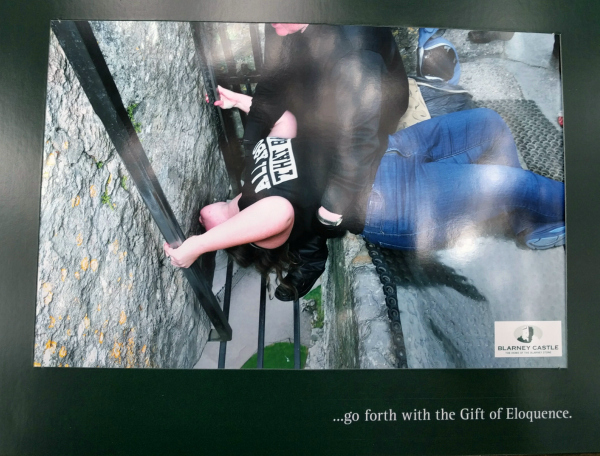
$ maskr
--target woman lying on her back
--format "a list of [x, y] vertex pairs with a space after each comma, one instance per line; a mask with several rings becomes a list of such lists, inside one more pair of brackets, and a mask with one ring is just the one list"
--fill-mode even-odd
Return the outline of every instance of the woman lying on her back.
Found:
[[[457, 112], [422, 122], [389, 136], [388, 149], [378, 163], [364, 163], [372, 169], [373, 180], [354, 184], [363, 186], [362, 196], [341, 215], [317, 211], [328, 179], [329, 155], [324, 144], [309, 138], [296, 137], [295, 118], [287, 111], [275, 126], [269, 137], [259, 142], [250, 156], [246, 156], [243, 192], [231, 201], [212, 204], [201, 209], [200, 219], [208, 232], [191, 237], [175, 250], [165, 243], [164, 250], [174, 266], [188, 267], [205, 252], [228, 248], [243, 267], [253, 263], [262, 274], [274, 269], [280, 277], [291, 260], [287, 255], [287, 247], [314, 230], [332, 236], [342, 235], [346, 230], [363, 236], [369, 241], [389, 248], [429, 250], [443, 248], [469, 228], [504, 215], [508, 216], [513, 233], [519, 242], [532, 249], [545, 249], [565, 244], [564, 205], [564, 184], [521, 168], [512, 134], [500, 116], [492, 110], [480, 109]], [[223, 108], [238, 107], [248, 112], [252, 98], [221, 89], [221, 101], [214, 104]]]

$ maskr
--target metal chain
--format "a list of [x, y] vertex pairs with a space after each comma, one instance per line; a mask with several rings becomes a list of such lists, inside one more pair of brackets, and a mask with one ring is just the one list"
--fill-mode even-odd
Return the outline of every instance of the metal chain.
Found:
[[396, 358], [396, 368], [407, 368], [407, 360], [404, 339], [400, 317], [400, 313], [397, 300], [397, 292], [396, 285], [393, 273], [386, 258], [385, 251], [375, 244], [365, 241], [370, 256], [382, 283], [385, 296], [385, 302], [388, 309], [388, 314], [394, 346], [394, 351]]

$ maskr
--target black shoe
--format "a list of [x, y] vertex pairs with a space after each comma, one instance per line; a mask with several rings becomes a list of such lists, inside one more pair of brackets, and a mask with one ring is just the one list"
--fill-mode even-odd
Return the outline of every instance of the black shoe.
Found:
[[302, 270], [302, 267], [297, 267], [289, 270], [289, 271], [285, 278], [283, 279], [287, 285], [292, 286], [297, 292], [297, 296], [280, 285], [275, 289], [275, 297], [281, 301], [292, 301], [300, 298], [306, 295], [312, 288], [324, 271], [325, 270], [318, 269]]

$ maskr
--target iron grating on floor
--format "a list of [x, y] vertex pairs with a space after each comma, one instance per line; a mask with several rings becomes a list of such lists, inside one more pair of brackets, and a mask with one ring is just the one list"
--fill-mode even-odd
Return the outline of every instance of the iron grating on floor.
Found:
[[478, 101], [476, 106], [489, 108], [499, 113], [511, 130], [518, 149], [528, 168], [535, 173], [560, 181], [564, 181], [564, 154], [562, 133], [546, 118], [533, 100], [498, 100], [496, 101]]

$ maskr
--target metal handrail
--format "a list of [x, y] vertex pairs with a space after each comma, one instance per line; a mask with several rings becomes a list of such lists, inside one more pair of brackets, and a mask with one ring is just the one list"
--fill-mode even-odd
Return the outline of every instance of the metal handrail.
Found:
[[299, 300], [295, 298], [293, 305], [293, 314], [294, 336], [294, 369], [301, 369], [301, 358], [300, 335], [300, 309]]
[[262, 369], [264, 366], [264, 352], [265, 334], [266, 312], [266, 280], [264, 276], [261, 276], [261, 286], [260, 291], [259, 312], [258, 335], [257, 362], [257, 368]]
[[[172, 247], [178, 247], [184, 242], [185, 237], [178, 223], [145, 153], [122, 101], [121, 97], [100, 49], [89, 22], [85, 21], [52, 21], [52, 29], [95, 112], [102, 122], [115, 148], [120, 156], [155, 222], [166, 240]], [[222, 341], [231, 340], [232, 330], [211, 289], [202, 273], [198, 259], [190, 268], [182, 269], [198, 300], [214, 327], [209, 339]], [[194, 310], [199, 314], [199, 308], [195, 305]]]
[[[233, 267], [233, 261], [231, 257], [228, 257], [226, 273], [226, 280], [225, 284], [224, 297], [223, 310], [226, 318], [229, 318], [232, 285]], [[222, 370], [225, 366], [227, 342], [225, 341], [220, 342], [218, 362], [218, 368]]]
[[217, 134], [220, 148], [225, 164], [228, 173], [233, 194], [236, 195], [241, 192], [241, 174], [243, 162], [241, 145], [235, 135], [235, 123], [233, 119], [231, 110], [223, 111], [214, 107], [214, 103], [219, 97], [217, 91], [218, 81], [214, 71], [213, 67], [209, 62], [211, 58], [210, 48], [206, 44], [204, 38], [207, 25], [199, 22], [190, 22], [190, 25], [195, 46], [197, 59], [203, 76], [209, 105], [213, 107], [212, 111], [217, 127]]

